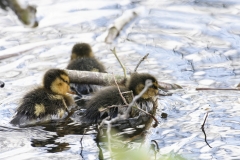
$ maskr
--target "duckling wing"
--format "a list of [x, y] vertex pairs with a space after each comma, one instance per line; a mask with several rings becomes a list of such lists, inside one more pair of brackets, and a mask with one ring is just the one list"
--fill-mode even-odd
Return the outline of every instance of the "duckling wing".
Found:
[[97, 59], [89, 57], [82, 57], [84, 58], [80, 58], [72, 61], [68, 64], [67, 69], [71, 70], [88, 71], [102, 72], [106, 72], [105, 69], [105, 68]]
[[[24, 96], [20, 105], [17, 109], [16, 114], [10, 123], [14, 124], [15, 125], [22, 123], [28, 119], [31, 119], [36, 118], [35, 111], [35, 105], [37, 104], [41, 104], [42, 100], [42, 96], [44, 95], [45, 95], [42, 91], [42, 89], [38, 88], [40, 89], [36, 89], [28, 93]], [[39, 96], [40, 94], [41, 96]]]
[[37, 120], [41, 120], [42, 118], [51, 117], [51, 115], [55, 115], [60, 114], [58, 113], [64, 114], [66, 108], [63, 102], [63, 98], [62, 96], [58, 96], [48, 93], [45, 89], [41, 88], [38, 88], [28, 93], [23, 97], [22, 102], [18, 108], [16, 114], [13, 119], [10, 123], [14, 124], [15, 125], [19, 125], [23, 123], [26, 123], [26, 121]]
[[[116, 117], [118, 113], [118, 107], [113, 107], [103, 112], [100, 111], [107, 109], [105, 108], [110, 107], [114, 105], [124, 105], [124, 103], [121, 96], [120, 95], [118, 88], [114, 86], [115, 87], [109, 87], [97, 92], [90, 100], [86, 105], [86, 109], [87, 108], [84, 116], [83, 117], [83, 121], [87, 123], [97, 123], [100, 119], [100, 121], [108, 116], [109, 116], [112, 118]], [[123, 87], [120, 87], [121, 92], [123, 92], [127, 91], [127, 88]]]

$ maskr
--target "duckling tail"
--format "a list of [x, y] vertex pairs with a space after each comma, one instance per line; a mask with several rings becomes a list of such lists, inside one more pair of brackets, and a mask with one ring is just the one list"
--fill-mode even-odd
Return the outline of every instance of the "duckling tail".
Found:
[[21, 117], [16, 115], [10, 122], [11, 124], [15, 125], [19, 125], [20, 123], [20, 119]]

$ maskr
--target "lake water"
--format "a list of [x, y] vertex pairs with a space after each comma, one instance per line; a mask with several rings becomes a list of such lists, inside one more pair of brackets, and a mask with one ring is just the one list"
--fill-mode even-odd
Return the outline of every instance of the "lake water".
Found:
[[[99, 159], [99, 151], [95, 139], [96, 131], [90, 128], [80, 144], [84, 128], [74, 123], [60, 125], [50, 124], [45, 127], [41, 126], [25, 128], [18, 128], [9, 124], [21, 98], [26, 92], [41, 84], [43, 74], [50, 68], [65, 68], [70, 60], [71, 48], [76, 42], [85, 42], [91, 45], [96, 56], [106, 67], [108, 72], [116, 74], [123, 74], [120, 66], [110, 49], [116, 47], [118, 56], [126, 67], [128, 73], [133, 71], [139, 60], [149, 52], [150, 56], [138, 67], [138, 72], [148, 72], [157, 77], [159, 81], [178, 84], [184, 86], [182, 90], [173, 91], [173, 96], [161, 97], [158, 102], [159, 106], [156, 116], [160, 123], [156, 128], [149, 128], [146, 137], [146, 141], [156, 140], [160, 148], [159, 155], [168, 153], [181, 155], [188, 159], [240, 159], [240, 104], [239, 91], [196, 91], [195, 88], [205, 87], [228, 88], [235, 88], [240, 81], [239, 75], [240, 71], [239, 57], [240, 45], [240, 2], [236, 0], [225, 1], [221, 0], [164, 0], [160, 1], [154, 0], [141, 1], [129, 0], [118, 1], [110, 0], [83, 1], [65, 0], [45, 0], [41, 1], [31, 0], [26, 3], [37, 5], [37, 17], [40, 25], [35, 29], [25, 27], [19, 22], [13, 13], [0, 10], [0, 57], [8, 55], [15, 55], [8, 58], [0, 60], [0, 80], [5, 81], [5, 87], [0, 89], [0, 159]], [[124, 27], [119, 36], [112, 44], [107, 44], [101, 41], [101, 36], [115, 20], [126, 10], [142, 6], [142, 13]], [[207, 111], [210, 111], [205, 126], [208, 141], [212, 148], [208, 147], [204, 140], [204, 135], [200, 129]], [[168, 118], [164, 120], [160, 115], [162, 111], [168, 113]], [[107, 150], [103, 150], [104, 156], [108, 156]]]

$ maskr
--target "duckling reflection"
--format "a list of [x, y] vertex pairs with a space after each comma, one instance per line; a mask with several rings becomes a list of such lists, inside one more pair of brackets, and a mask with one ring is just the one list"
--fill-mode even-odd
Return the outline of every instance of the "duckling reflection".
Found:
[[[78, 43], [74, 45], [72, 49], [71, 60], [67, 67], [67, 69], [72, 70], [86, 71], [99, 72], [106, 72], [105, 69], [105, 67], [95, 58], [90, 45], [86, 43]], [[98, 90], [98, 86], [97, 85], [83, 84], [71, 84], [71, 88], [80, 96], [81, 99], [82, 95], [85, 95]]]
[[68, 135], [83, 135], [85, 130], [86, 126], [81, 126], [73, 124], [71, 120], [70, 119], [62, 121], [52, 120], [51, 122], [42, 124], [40, 126], [44, 127], [43, 130], [45, 131], [57, 133], [56, 134], [46, 137], [48, 138], [32, 138], [31, 141], [31, 146], [36, 147], [46, 147], [46, 150], [51, 153], [59, 152], [63, 151], [68, 150], [71, 148], [71, 144], [70, 144], [65, 141], [59, 141], [60, 138], [65, 136]]
[[[83, 124], [84, 123], [96, 123], [100, 122], [105, 118], [109, 116], [112, 118], [116, 117], [118, 113], [122, 114], [126, 111], [127, 107], [116, 107], [112, 108], [107, 112], [100, 112], [100, 110], [114, 105], [124, 105], [124, 103], [117, 87], [118, 86], [112, 86], [104, 89], [95, 93], [93, 97], [87, 102], [86, 107], [87, 108], [85, 113], [82, 117]], [[153, 99], [158, 93], [158, 83], [155, 77], [149, 74], [145, 73], [133, 73], [128, 81], [127, 80], [126, 86], [121, 86], [119, 87], [121, 92], [124, 92], [132, 90], [135, 97], [137, 95], [144, 89], [145, 85], [145, 81], [149, 79], [150, 80], [152, 81], [153, 85], [150, 87], [148, 89], [137, 101], [137, 105], [141, 108], [150, 113], [154, 106], [154, 102]], [[130, 117], [134, 117], [138, 115], [139, 111], [133, 108], [130, 114]]]
[[[47, 151], [51, 153], [59, 152], [63, 151], [68, 150], [70, 149], [69, 144], [69, 143], [60, 142], [56, 142], [56, 141], [58, 137], [59, 136], [54, 136], [51, 138], [45, 139], [39, 140], [41, 139], [32, 139], [31, 142], [32, 142], [31, 146], [36, 147], [43, 147], [49, 146], [47, 148], [48, 148]], [[53, 145], [51, 146], [48, 145]]]
[[63, 118], [66, 112], [65, 112], [73, 103], [73, 99], [66, 93], [71, 93], [69, 83], [69, 78], [67, 74], [64, 70], [56, 69], [49, 69], [45, 74], [43, 80], [43, 86], [35, 89], [26, 94], [23, 98], [21, 103], [16, 112], [16, 114], [10, 123], [14, 125], [24, 126], [27, 125], [34, 124], [37, 122], [43, 122], [48, 121], [52, 119], [56, 119]]

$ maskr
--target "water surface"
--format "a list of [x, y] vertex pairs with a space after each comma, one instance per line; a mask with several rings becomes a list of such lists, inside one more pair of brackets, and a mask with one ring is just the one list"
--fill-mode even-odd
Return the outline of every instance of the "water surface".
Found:
[[[192, 0], [132, 1], [84, 1], [64, 0], [58, 1], [50, 0], [39, 1], [34, 0], [26, 2], [37, 5], [37, 16], [40, 25], [34, 29], [24, 27], [16, 18], [14, 14], [0, 10], [0, 56], [13, 55], [12, 57], [0, 60], [0, 80], [5, 81], [5, 87], [0, 89], [0, 159], [67, 159], [99, 159], [99, 149], [95, 141], [96, 131], [90, 128], [80, 144], [83, 131], [82, 127], [75, 123], [59, 124], [54, 123], [42, 126], [23, 128], [18, 128], [9, 124], [19, 102], [24, 94], [41, 83], [42, 77], [46, 70], [53, 67], [65, 68], [69, 62], [71, 49], [76, 42], [86, 42], [92, 45], [96, 56], [106, 67], [109, 73], [123, 74], [120, 66], [110, 49], [116, 47], [118, 55], [126, 67], [128, 72], [132, 72], [139, 61], [146, 53], [150, 53], [148, 59], [143, 62], [138, 69], [139, 72], [148, 72], [156, 76], [159, 81], [178, 84], [184, 86], [182, 90], [175, 91], [172, 97], [160, 97], [159, 106], [156, 116], [160, 123], [157, 128], [150, 128], [147, 133], [146, 141], [156, 140], [160, 148], [160, 154], [171, 153], [180, 154], [189, 159], [240, 159], [239, 151], [240, 147], [239, 137], [240, 129], [239, 125], [240, 121], [240, 103], [238, 91], [195, 91], [196, 87], [223, 87], [234, 88], [239, 82], [239, 66], [240, 4], [237, 0], [206, 0], [196, 1]], [[98, 37], [127, 9], [135, 8], [139, 6], [145, 7], [142, 14], [125, 26], [119, 36], [112, 45], [99, 41]], [[205, 126], [208, 141], [212, 148], [208, 147], [204, 141], [204, 136], [200, 128], [207, 110], [211, 110]], [[168, 113], [168, 118], [164, 121], [160, 116], [162, 111]], [[108, 157], [107, 149], [103, 148], [103, 156]]]

